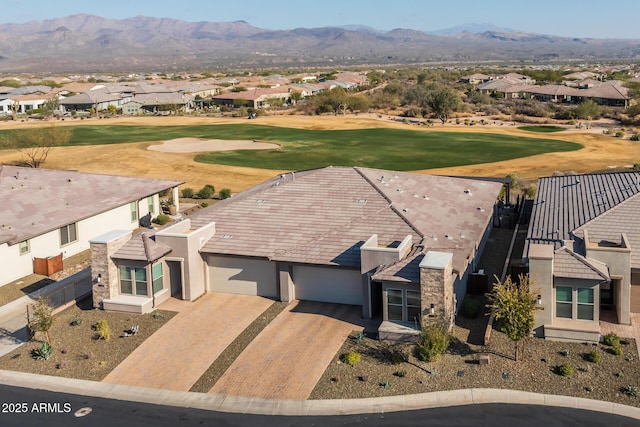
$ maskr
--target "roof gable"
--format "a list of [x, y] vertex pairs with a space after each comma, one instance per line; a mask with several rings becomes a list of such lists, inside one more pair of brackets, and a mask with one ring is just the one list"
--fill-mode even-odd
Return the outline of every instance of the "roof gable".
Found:
[[553, 273], [554, 277], [570, 278], [601, 281], [609, 281], [610, 279], [607, 266], [603, 263], [595, 260], [588, 259], [572, 251], [565, 246], [555, 251], [553, 267]]

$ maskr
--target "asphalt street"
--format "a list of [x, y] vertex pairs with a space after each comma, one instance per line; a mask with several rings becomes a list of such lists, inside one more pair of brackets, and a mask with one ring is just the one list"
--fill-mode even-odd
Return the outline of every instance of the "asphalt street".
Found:
[[574, 426], [578, 427], [595, 426], [638, 427], [638, 420], [603, 413], [573, 409], [531, 405], [483, 404], [400, 412], [359, 415], [298, 417], [237, 414], [139, 403], [74, 395], [0, 385], [0, 427], [45, 425], [49, 427], [74, 426], [115, 426], [119, 427], [140, 426], [168, 427], [181, 426], [378, 426], [442, 426], [446, 427], [479, 426], [557, 427]]

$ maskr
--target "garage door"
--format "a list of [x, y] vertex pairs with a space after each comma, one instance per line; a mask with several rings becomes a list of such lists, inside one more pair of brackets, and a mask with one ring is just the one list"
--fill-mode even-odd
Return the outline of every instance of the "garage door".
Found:
[[307, 266], [295, 266], [293, 273], [293, 281], [295, 285], [295, 297], [300, 300], [340, 303], [345, 304], [362, 305], [361, 275], [359, 271], [336, 268], [313, 267]]
[[264, 260], [257, 260], [245, 258], [210, 256], [208, 260], [209, 270], [210, 289], [214, 292], [218, 292], [261, 296], [278, 298], [277, 274], [276, 274], [275, 263]]

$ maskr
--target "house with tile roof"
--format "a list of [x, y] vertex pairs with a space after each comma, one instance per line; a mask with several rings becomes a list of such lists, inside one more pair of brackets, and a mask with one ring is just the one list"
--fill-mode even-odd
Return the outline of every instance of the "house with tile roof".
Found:
[[160, 213], [159, 192], [173, 190], [174, 201], [178, 199], [177, 187], [181, 182], [168, 180], [139, 178], [84, 173], [76, 171], [0, 166], [0, 198], [3, 202], [3, 208], [0, 212], [0, 257], [2, 264], [0, 271], [0, 286], [33, 273], [37, 271], [40, 260], [58, 259], [60, 261], [90, 248], [89, 240], [114, 229], [133, 230], [139, 227], [139, 219], [149, 214], [153, 217]]
[[[95, 307], [113, 308], [126, 288], [125, 302], [130, 304], [131, 269], [159, 262], [165, 264], [165, 278], [172, 293], [182, 299], [194, 300], [206, 292], [218, 292], [257, 295], [288, 302], [298, 299], [362, 306], [362, 317], [382, 319], [380, 337], [414, 335], [424, 321], [440, 317], [452, 322], [465, 296], [467, 276], [477, 269], [477, 261], [493, 224], [494, 207], [503, 183], [481, 180], [428, 175], [354, 167], [327, 167], [319, 169], [284, 174], [209, 207], [148, 237], [146, 247], [143, 240], [134, 242], [124, 234], [96, 240], [94, 253], [102, 253], [99, 263], [94, 262], [93, 275], [101, 274], [110, 292], [94, 295]], [[142, 297], [136, 310], [154, 306], [147, 295]]]
[[640, 173], [636, 172], [557, 176], [540, 178], [523, 255], [528, 261], [529, 272], [534, 288], [539, 289], [540, 308], [537, 312], [535, 335], [551, 339], [587, 341], [597, 342], [600, 337], [600, 321], [602, 317], [612, 318], [620, 324], [630, 324], [630, 313], [640, 312], [640, 250], [640, 227], [637, 222], [640, 209]]

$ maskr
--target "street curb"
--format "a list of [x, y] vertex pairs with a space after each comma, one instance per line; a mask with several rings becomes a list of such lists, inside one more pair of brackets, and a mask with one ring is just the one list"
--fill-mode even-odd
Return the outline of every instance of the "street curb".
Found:
[[299, 416], [314, 415], [344, 415], [382, 413], [477, 404], [523, 404], [571, 408], [612, 414], [640, 420], [640, 408], [609, 402], [573, 397], [543, 394], [505, 389], [489, 389], [477, 388], [375, 398], [323, 400], [278, 400], [188, 392], [132, 386], [0, 370], [0, 384], [4, 385], [103, 398], [196, 409], [233, 413], [264, 415]]

